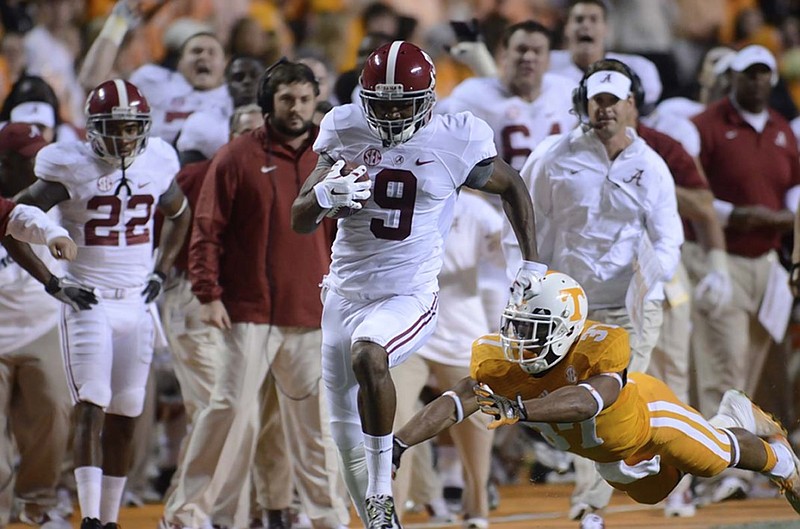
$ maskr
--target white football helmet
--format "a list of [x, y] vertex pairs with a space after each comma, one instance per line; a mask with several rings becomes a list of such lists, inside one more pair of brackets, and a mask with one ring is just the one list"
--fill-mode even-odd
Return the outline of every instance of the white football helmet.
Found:
[[540, 280], [541, 292], [528, 300], [518, 304], [511, 301], [504, 310], [501, 321], [500, 335], [502, 346], [505, 356], [509, 361], [520, 364], [523, 370], [530, 374], [536, 374], [550, 369], [564, 357], [581, 334], [587, 317], [588, 305], [586, 295], [580, 284], [568, 275], [557, 272], [549, 272]]

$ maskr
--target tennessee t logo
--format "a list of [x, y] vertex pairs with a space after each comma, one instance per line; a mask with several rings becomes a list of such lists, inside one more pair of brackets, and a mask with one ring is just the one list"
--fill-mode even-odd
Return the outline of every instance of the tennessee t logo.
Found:
[[642, 169], [638, 169], [632, 176], [626, 179], [623, 179], [623, 182], [627, 183], [631, 183], [635, 181], [637, 186], [641, 186], [641, 180], [644, 171]]
[[575, 310], [570, 320], [573, 321], [579, 321], [583, 316], [581, 312], [579, 300], [582, 297], [586, 298], [582, 288], [578, 287], [573, 287], [571, 288], [566, 288], [559, 291], [559, 295], [563, 300], [567, 296], [571, 297], [575, 308]]

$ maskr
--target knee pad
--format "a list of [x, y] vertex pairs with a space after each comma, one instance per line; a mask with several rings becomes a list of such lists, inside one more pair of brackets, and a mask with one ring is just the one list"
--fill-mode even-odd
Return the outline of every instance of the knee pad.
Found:
[[143, 411], [145, 396], [145, 388], [129, 389], [118, 393], [112, 397], [111, 401], [106, 410], [106, 413], [129, 417], [138, 417]]

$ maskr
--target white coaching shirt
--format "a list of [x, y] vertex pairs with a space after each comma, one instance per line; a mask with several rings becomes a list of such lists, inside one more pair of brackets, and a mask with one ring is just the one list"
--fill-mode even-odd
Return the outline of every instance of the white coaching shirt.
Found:
[[[554, 137], [539, 147], [526, 163], [521, 173], [531, 192], [534, 205], [539, 258], [553, 269], [569, 274], [583, 286], [592, 309], [624, 307], [626, 291], [633, 276], [633, 263], [641, 236], [649, 237], [663, 271], [663, 282], [671, 279], [677, 268], [683, 236], [682, 224], [678, 215], [674, 181], [664, 161], [630, 127], [626, 132], [633, 141], [612, 163], [593, 131], [585, 132], [579, 127], [570, 134]], [[511, 235], [504, 234], [504, 249], [520, 255]], [[663, 285], [659, 285], [650, 296], [651, 300], [663, 299]]]
[[469, 111], [486, 122], [494, 131], [496, 145], [500, 156], [519, 172], [527, 158], [539, 143], [548, 135], [566, 133], [577, 125], [577, 117], [571, 113], [572, 106], [571, 93], [574, 83], [570, 80], [554, 74], [546, 73], [543, 77], [540, 95], [534, 101], [529, 102], [511, 93], [505, 85], [497, 77], [470, 78], [457, 85], [448, 98], [436, 104], [434, 111], [438, 113], [451, 113]]
[[152, 125], [151, 134], [160, 138], [174, 145], [186, 119], [194, 112], [200, 110], [218, 115], [220, 122], [227, 122], [233, 114], [233, 103], [226, 85], [209, 90], [197, 90], [178, 72], [154, 64], [146, 64], [134, 71], [129, 80], [140, 90], [147, 100], [151, 108]]
[[65, 265], [67, 275], [89, 286], [112, 289], [136, 287], [143, 285], [153, 266], [153, 215], [160, 197], [169, 187], [179, 169], [177, 154], [171, 146], [158, 138], [150, 138], [145, 152], [139, 155], [125, 172], [127, 187], [122, 184], [122, 171], [104, 162], [93, 153], [88, 143], [55, 143], [43, 148], [36, 157], [35, 173], [38, 178], [62, 184], [69, 192], [69, 199], [58, 204], [63, 226], [78, 246], [77, 258]]
[[369, 128], [360, 105], [350, 104], [333, 108], [322, 120], [314, 150], [335, 160], [344, 160], [357, 165], [364, 164], [373, 183], [371, 196], [364, 208], [351, 216], [340, 220], [333, 248], [332, 263], [326, 285], [342, 297], [353, 299], [375, 299], [383, 297], [435, 292], [438, 288], [436, 277], [442, 265], [443, 245], [451, 223], [457, 190], [477, 163], [496, 155], [492, 131], [486, 123], [469, 113], [450, 115], [433, 115], [429, 123], [403, 144], [386, 148]]

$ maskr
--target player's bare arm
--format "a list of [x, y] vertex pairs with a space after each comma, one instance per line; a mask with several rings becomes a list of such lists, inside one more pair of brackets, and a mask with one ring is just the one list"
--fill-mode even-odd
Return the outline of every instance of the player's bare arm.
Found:
[[65, 200], [69, 199], [69, 194], [66, 188], [62, 184], [55, 182], [42, 180], [38, 180], [14, 197], [14, 201], [20, 204], [24, 204], [36, 206], [44, 211], [48, 211], [57, 204]]
[[622, 374], [609, 373], [596, 376], [574, 386], [563, 387], [543, 397], [525, 400], [519, 395], [514, 396], [497, 394], [487, 384], [478, 384], [473, 388], [480, 411], [495, 418], [488, 426], [490, 430], [501, 426], [514, 424], [518, 422], [579, 423], [593, 418], [598, 415], [618, 398], [622, 385]]
[[724, 233], [720, 224], [713, 206], [714, 197], [710, 190], [704, 189], [692, 189], [676, 186], [676, 194], [678, 207], [681, 217], [691, 220], [697, 233], [699, 241], [705, 249], [725, 249], [725, 242]]
[[421, 443], [435, 436], [439, 433], [469, 417], [479, 409], [473, 390], [477, 382], [469, 376], [460, 381], [450, 390], [444, 393], [417, 413], [401, 428], [395, 433], [395, 437], [408, 446], [413, 446]]
[[191, 223], [192, 213], [188, 201], [174, 179], [168, 189], [159, 197], [158, 210], [164, 215], [165, 219], [159, 242], [159, 254], [154, 270], [165, 274], [169, 271], [182, 246]]
[[159, 243], [159, 251], [153, 271], [146, 281], [145, 287], [142, 293], [146, 303], [151, 303], [158, 297], [163, 289], [163, 284], [169, 270], [172, 266], [182, 246], [191, 222], [191, 211], [188, 201], [176, 183], [174, 178], [167, 191], [159, 197], [158, 207], [165, 218]]
[[619, 396], [621, 389], [622, 373], [597, 375], [575, 385], [560, 388], [543, 397], [523, 401], [529, 422], [553, 422], [576, 423], [590, 419], [615, 402]]
[[318, 225], [324, 210], [319, 204], [313, 189], [315, 185], [323, 180], [328, 174], [335, 162], [328, 156], [323, 154], [319, 156], [317, 165], [311, 174], [306, 180], [292, 206], [292, 227], [296, 232], [303, 233], [310, 233], [314, 231]]
[[488, 170], [492, 171], [488, 179], [481, 190], [490, 193], [500, 195], [503, 203], [504, 212], [509, 220], [519, 243], [523, 259], [527, 261], [538, 261], [534, 212], [530, 195], [524, 182], [517, 171], [500, 158], [496, 158], [479, 163], [473, 171]]

